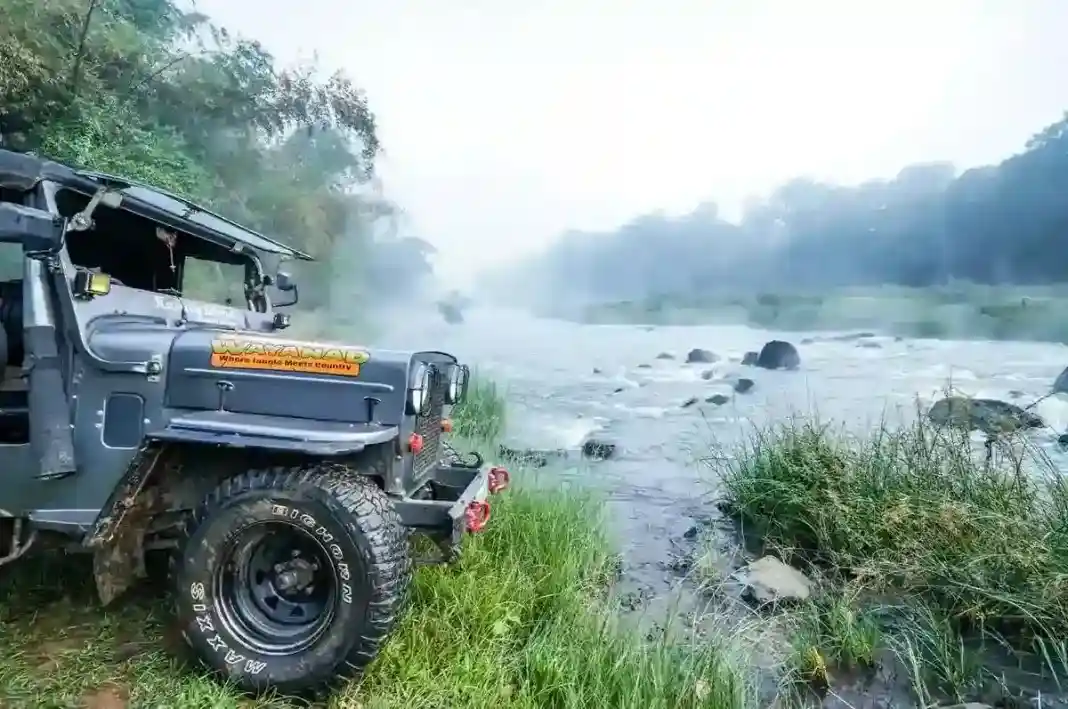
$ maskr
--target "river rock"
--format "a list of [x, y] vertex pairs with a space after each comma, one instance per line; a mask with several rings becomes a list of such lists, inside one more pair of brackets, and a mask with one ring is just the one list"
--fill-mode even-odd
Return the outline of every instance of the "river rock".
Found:
[[1068, 368], [1065, 368], [1056, 379], [1052, 388], [1052, 393], [1068, 393]]
[[666, 352], [660, 352], [656, 357], [656, 359], [661, 360], [674, 360], [675, 358], [673, 354]]
[[443, 301], [439, 301], [436, 305], [443, 319], [449, 324], [461, 324], [464, 320], [460, 307], [453, 303]]
[[773, 340], [765, 344], [757, 357], [756, 366], [767, 369], [786, 369], [793, 370], [798, 368], [800, 364], [800, 356], [795, 346], [785, 341]]
[[756, 366], [759, 358], [759, 353], [754, 351], [750, 351], [745, 353], [740, 363], [745, 366]]
[[748, 392], [755, 386], [755, 382], [753, 380], [746, 378], [740, 378], [733, 383], [732, 387], [736, 393], [743, 394]]
[[948, 426], [969, 431], [978, 430], [990, 435], [996, 435], [1024, 429], [1044, 427], [1045, 423], [1038, 415], [1006, 402], [990, 399], [973, 399], [965, 397], [947, 397], [936, 402], [928, 412], [928, 419], [940, 426]]
[[882, 345], [878, 342], [873, 340], [861, 340], [857, 342], [856, 346], [861, 348], [876, 349], [881, 349]]
[[617, 444], [604, 440], [591, 438], [586, 440], [582, 445], [582, 455], [586, 458], [593, 460], [605, 460], [613, 456], [616, 452]]
[[525, 465], [539, 468], [547, 466], [551, 460], [565, 459], [568, 451], [560, 449], [552, 450], [524, 449], [512, 448], [503, 444], [498, 446], [498, 453], [501, 458], [520, 465]]
[[653, 366], [647, 363], [642, 363], [637, 365], [638, 370], [639, 369], [651, 369], [652, 367]]
[[690, 351], [687, 355], [686, 360], [687, 363], [713, 363], [718, 361], [718, 356], [710, 351], [704, 349], [696, 348]]
[[723, 394], [715, 394], [705, 399], [705, 402], [717, 405], [722, 405], [728, 403], [731, 398]]
[[706, 380], [706, 381], [711, 380], [715, 378], [716, 373], [714, 369], [709, 369], [701, 372], [701, 379]]
[[768, 555], [749, 563], [745, 570], [743, 598], [758, 605], [787, 601], [804, 601], [810, 597], [813, 583], [805, 574], [775, 557]]
[[699, 401], [698, 397], [690, 397], [681, 404], [681, 408], [687, 408], [695, 404]]

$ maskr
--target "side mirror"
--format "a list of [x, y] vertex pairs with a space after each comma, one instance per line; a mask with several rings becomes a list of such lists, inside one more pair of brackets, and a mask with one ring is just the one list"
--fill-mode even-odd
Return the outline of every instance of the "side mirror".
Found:
[[299, 299], [299, 292], [296, 283], [288, 272], [279, 271], [273, 281], [274, 287], [280, 296], [272, 299], [273, 305], [279, 307], [285, 307], [293, 305], [297, 303]]
[[277, 273], [276, 282], [276, 286], [278, 290], [287, 292], [296, 290], [296, 284], [293, 280], [291, 275], [287, 272], [281, 271]]

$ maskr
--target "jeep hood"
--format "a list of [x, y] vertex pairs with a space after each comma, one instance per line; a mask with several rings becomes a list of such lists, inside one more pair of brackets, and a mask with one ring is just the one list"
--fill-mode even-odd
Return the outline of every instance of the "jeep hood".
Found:
[[335, 343], [290, 339], [256, 333], [210, 330], [194, 330], [181, 333], [173, 339], [166, 367], [166, 405], [173, 408], [207, 410], [353, 423], [398, 424], [403, 416], [409, 371], [414, 353], [389, 351]]

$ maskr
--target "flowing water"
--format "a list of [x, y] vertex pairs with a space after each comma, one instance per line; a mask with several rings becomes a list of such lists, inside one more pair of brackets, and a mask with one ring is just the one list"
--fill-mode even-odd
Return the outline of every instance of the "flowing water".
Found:
[[[1005, 400], [1025, 406], [1049, 393], [1053, 381], [1068, 363], [1068, 347], [1059, 344], [909, 340], [881, 337], [835, 339], [826, 333], [777, 333], [742, 327], [655, 327], [573, 324], [499, 309], [469, 311], [464, 324], [449, 326], [433, 315], [402, 320], [382, 340], [383, 345], [445, 348], [505, 385], [509, 403], [508, 441], [516, 448], [575, 449], [590, 435], [608, 438], [621, 447], [611, 460], [586, 464], [578, 461], [546, 473], [572, 476], [605, 490], [610, 501], [610, 520], [624, 557], [624, 586], [661, 605], [681, 583], [673, 564], [691, 529], [714, 515], [715, 475], [702, 458], [727, 456], [753, 427], [795, 415], [812, 415], [859, 430], [916, 415], [918, 401], [925, 409], [949, 387], [966, 395]], [[798, 346], [802, 361], [798, 371], [768, 371], [739, 365], [742, 355], [772, 339], [786, 339]], [[1068, 397], [1060, 395], [1043, 400], [1034, 408], [1050, 426], [1034, 436], [1068, 470], [1068, 458], [1056, 445], [1057, 435], [1068, 430]], [[686, 353], [693, 348], [706, 348], [721, 358], [715, 364], [684, 364]], [[738, 376], [755, 380], [750, 392], [734, 395], [729, 381]], [[724, 405], [705, 404], [704, 399], [719, 392], [732, 397]], [[700, 404], [681, 406], [689, 398], [699, 397]], [[674, 360], [656, 359], [663, 352], [673, 354]], [[711, 368], [711, 380], [701, 378]]]

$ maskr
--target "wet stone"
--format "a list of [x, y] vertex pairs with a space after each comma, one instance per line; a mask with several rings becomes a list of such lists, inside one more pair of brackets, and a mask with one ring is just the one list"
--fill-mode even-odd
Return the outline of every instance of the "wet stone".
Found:
[[775, 557], [769, 555], [752, 562], [744, 569], [744, 578], [745, 588], [742, 595], [746, 600], [760, 605], [788, 601], [804, 601], [810, 597], [812, 590], [812, 581], [803, 573]]
[[746, 378], [740, 378], [733, 384], [733, 388], [736, 393], [744, 394], [750, 391], [755, 386], [755, 382], [753, 380]]

